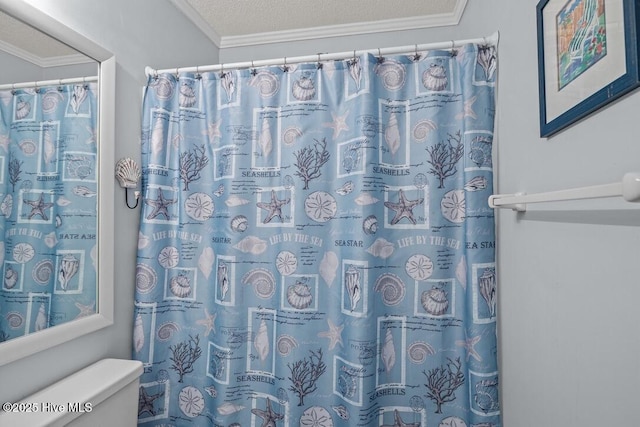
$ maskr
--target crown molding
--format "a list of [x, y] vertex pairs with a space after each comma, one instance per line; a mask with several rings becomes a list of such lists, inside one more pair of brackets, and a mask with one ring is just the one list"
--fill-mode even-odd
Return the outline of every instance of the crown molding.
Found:
[[462, 16], [468, 0], [457, 0], [455, 9], [451, 13], [376, 21], [345, 24], [271, 32], [267, 32], [233, 36], [221, 36], [184, 0], [169, 0], [192, 22], [220, 49], [263, 44], [291, 42], [295, 41], [355, 35], [419, 29], [446, 26], [458, 25]]
[[72, 65], [94, 62], [94, 60], [82, 54], [78, 54], [64, 55], [46, 58], [34, 54], [30, 52], [15, 46], [15, 45], [0, 40], [0, 50], [33, 64], [39, 67], [43, 68]]

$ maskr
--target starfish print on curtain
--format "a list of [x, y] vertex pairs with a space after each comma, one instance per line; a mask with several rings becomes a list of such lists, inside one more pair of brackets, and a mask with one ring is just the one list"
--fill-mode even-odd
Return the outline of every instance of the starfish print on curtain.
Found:
[[133, 357], [142, 361], [140, 426], [349, 427], [359, 425], [398, 427], [501, 426], [496, 353], [496, 289], [493, 212], [486, 203], [492, 190], [491, 146], [493, 139], [496, 73], [487, 74], [483, 66], [496, 48], [471, 44], [455, 48], [458, 54], [437, 50], [381, 58], [366, 54], [340, 61], [267, 67], [211, 73], [150, 76], [142, 114], [143, 203], [140, 224]]

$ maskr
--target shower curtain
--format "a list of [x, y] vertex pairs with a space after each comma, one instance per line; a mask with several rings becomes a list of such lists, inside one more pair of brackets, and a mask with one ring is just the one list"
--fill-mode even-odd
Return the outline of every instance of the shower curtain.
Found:
[[28, 334], [94, 313], [96, 294], [95, 244], [97, 225], [96, 180], [96, 109], [97, 87], [95, 83], [82, 83], [0, 91], [0, 228], [3, 238], [0, 242], [0, 263], [3, 278], [0, 290], [0, 341]]
[[157, 74], [150, 77], [144, 95], [142, 145], [143, 179], [132, 355], [145, 363], [138, 402], [140, 426], [420, 426], [425, 427], [500, 426], [496, 332], [496, 286], [493, 213], [486, 201], [492, 190], [492, 148], [495, 108], [496, 46], [468, 44], [451, 50], [436, 50], [401, 56], [358, 55], [344, 60], [202, 73]]

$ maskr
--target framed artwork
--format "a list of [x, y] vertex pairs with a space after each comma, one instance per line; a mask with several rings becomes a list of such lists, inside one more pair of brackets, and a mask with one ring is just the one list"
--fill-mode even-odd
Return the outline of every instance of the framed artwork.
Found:
[[640, 85], [640, 67], [638, 63], [638, 20], [636, 16], [638, 4], [635, 0], [541, 0], [537, 6], [537, 23], [540, 119], [540, 137], [548, 137], [564, 129], [632, 90]]

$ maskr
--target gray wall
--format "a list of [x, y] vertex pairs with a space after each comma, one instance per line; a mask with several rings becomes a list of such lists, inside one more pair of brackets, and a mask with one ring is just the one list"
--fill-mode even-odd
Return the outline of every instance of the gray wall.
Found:
[[3, 64], [0, 68], [0, 84], [17, 83], [38, 80], [42, 80], [42, 70], [34, 64], [14, 56], [0, 50], [0, 64]]
[[98, 66], [96, 62], [89, 62], [85, 63], [61, 66], [42, 67], [0, 50], [0, 84], [10, 84], [31, 82], [36, 81], [72, 78], [87, 76], [96, 76], [98, 73]]
[[[533, 205], [530, 212], [520, 216], [511, 211], [502, 211], [498, 217], [500, 294], [499, 298], [503, 399], [506, 427], [546, 426], [557, 427], [635, 425], [637, 421], [640, 337], [638, 333], [640, 289], [638, 285], [639, 269], [640, 216], [636, 206], [617, 199]], [[538, 138], [538, 113], [535, 0], [481, 2], [487, 5], [494, 3], [503, 16], [499, 21], [502, 40], [500, 48], [499, 127], [499, 190], [504, 193], [523, 191], [531, 193], [580, 186], [618, 182], [625, 172], [639, 170], [640, 147], [637, 128], [640, 94], [636, 92], [552, 138]]]
[[[498, 215], [499, 299], [500, 320], [499, 329], [504, 426], [511, 427], [593, 427], [636, 424], [637, 383], [640, 378], [640, 335], [637, 331], [640, 313], [635, 307], [640, 299], [638, 249], [640, 241], [640, 219], [632, 205], [616, 200], [537, 205], [524, 215], [502, 210]], [[640, 144], [635, 140], [640, 94], [633, 94], [549, 140], [538, 138], [538, 107], [535, 9], [538, 0], [470, 0], [460, 26], [230, 49], [220, 52], [220, 63], [422, 43], [479, 37], [500, 30], [497, 155], [497, 192], [508, 193], [520, 191], [533, 192], [618, 181], [625, 171], [639, 170]], [[216, 52], [193, 27], [174, 14], [168, 2], [153, 0], [112, 0], [108, 2], [65, 0], [66, 12], [51, 13], [117, 53], [118, 66], [116, 158], [138, 155], [140, 92], [145, 64], [160, 68], [217, 63]], [[105, 356], [128, 357], [130, 353], [133, 283], [138, 211], [129, 211], [116, 196], [116, 326], [0, 369], [0, 399], [20, 396]], [[195, 43], [192, 48], [184, 49], [186, 41]], [[52, 10], [54, 1], [42, 1]]]
[[[65, 0], [32, 0], [31, 2], [86, 37], [102, 45], [116, 55], [116, 138], [115, 159], [128, 156], [139, 160], [140, 123], [142, 87], [146, 84], [145, 66], [160, 68], [218, 62], [218, 49], [167, 1], [147, 0], [111, 0], [107, 1]], [[108, 328], [16, 362], [0, 367], [0, 401], [12, 401], [30, 394], [96, 361], [107, 357], [130, 358], [133, 322], [133, 301], [139, 209], [129, 210], [124, 204], [123, 190], [116, 183], [115, 206], [115, 235], [104, 238], [115, 238], [115, 324]]]

